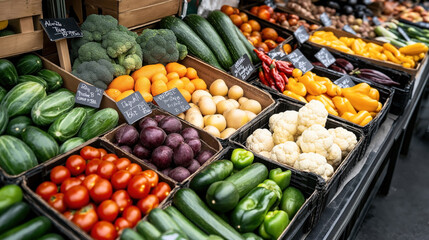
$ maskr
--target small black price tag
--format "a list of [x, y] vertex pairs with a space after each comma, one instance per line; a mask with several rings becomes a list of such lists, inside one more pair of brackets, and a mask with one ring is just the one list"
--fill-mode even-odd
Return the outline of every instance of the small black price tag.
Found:
[[300, 26], [294, 33], [295, 38], [299, 41], [299, 43], [303, 44], [304, 43], [309, 39], [309, 35], [304, 26]]
[[75, 103], [88, 106], [95, 108], [99, 108], [103, 95], [104, 90], [88, 84], [81, 82], [78, 86], [75, 96]]
[[423, 22], [418, 22], [416, 23], [415, 23], [418, 27], [423, 28], [429, 29], [429, 23]]
[[404, 29], [398, 26], [397, 29], [398, 31], [401, 35], [406, 41], [410, 41], [410, 36], [409, 38], [408, 34], [403, 30]]
[[356, 85], [354, 83], [348, 75], [345, 75], [335, 81], [333, 83], [337, 85], [342, 88], [354, 87], [352, 86]]
[[165, 110], [174, 115], [177, 115], [188, 110], [190, 106], [186, 100], [177, 88], [174, 88], [170, 90], [160, 94], [156, 96], [154, 96], [154, 99], [158, 106]]
[[128, 123], [128, 124], [132, 124], [137, 121], [150, 114], [153, 111], [151, 109], [144, 99], [139, 91], [136, 91], [136, 92], [123, 99], [118, 102], [116, 102], [116, 104]]
[[282, 46], [283, 48], [283, 44], [279, 44], [276, 48], [273, 49], [269, 52], [266, 54], [271, 58], [276, 60], [280, 60], [282, 59], [286, 56], [285, 51], [284, 53]]
[[74, 19], [75, 18], [62, 18], [60, 19], [40, 19], [40, 22], [43, 28], [51, 41], [54, 41], [62, 39], [69, 38], [83, 37], [83, 34], [80, 28]]
[[374, 25], [378, 26], [382, 24], [381, 23], [379, 19], [377, 18], [379, 17], [373, 17], [372, 20], [374, 24]]
[[302, 53], [299, 49], [296, 49], [288, 55], [287, 56], [290, 61], [294, 66], [295, 67], [301, 70], [303, 74], [313, 69], [314, 67], [311, 63]]
[[231, 71], [232, 75], [242, 80], [247, 80], [250, 75], [252, 74], [255, 69], [248, 55], [246, 54], [245, 54], [237, 60], [231, 67]]
[[343, 28], [343, 30], [349, 33], [356, 35], [357, 34], [347, 23]]
[[323, 26], [328, 27], [332, 25], [332, 23], [330, 19], [329, 15], [324, 12], [324, 14], [323, 12], [320, 16], [320, 19], [323, 25]]
[[336, 59], [335, 58], [326, 48], [322, 48], [320, 51], [315, 54], [315, 57], [326, 67], [328, 67], [334, 63], [335, 63]]

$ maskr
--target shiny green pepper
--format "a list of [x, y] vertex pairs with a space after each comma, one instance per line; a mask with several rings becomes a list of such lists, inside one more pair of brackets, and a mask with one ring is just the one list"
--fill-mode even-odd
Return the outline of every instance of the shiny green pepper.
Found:
[[304, 203], [305, 202], [305, 198], [301, 191], [298, 189], [293, 187], [289, 187], [283, 192], [283, 196], [281, 200], [280, 207], [283, 210], [287, 213], [291, 220]]
[[282, 197], [282, 191], [275, 181], [268, 179], [265, 180], [257, 186], [259, 187], [263, 187], [269, 190], [274, 192], [276, 195], [278, 200], [280, 200]]
[[15, 203], [20, 202], [22, 201], [23, 195], [22, 189], [17, 185], [5, 185], [7, 186], [3, 186], [0, 190], [0, 213], [1, 213], [7, 209], [12, 205]]
[[264, 240], [261, 237], [251, 232], [243, 234], [242, 233], [242, 237], [246, 238], [244, 239], [247, 240]]
[[254, 156], [252, 152], [246, 150], [241, 148], [234, 149], [231, 155], [231, 160], [233, 164], [235, 169], [242, 169], [252, 164], [254, 159]]
[[281, 235], [285, 228], [288, 226], [289, 222], [289, 218], [288, 214], [284, 211], [280, 210], [275, 210], [277, 211], [272, 211], [268, 212], [264, 219], [264, 223], [260, 225], [259, 232], [262, 237], [266, 239], [278, 239]]
[[269, 180], [270, 179], [277, 183], [277, 185], [281, 188], [282, 192], [290, 183], [292, 173], [290, 170], [282, 171], [281, 168], [278, 168], [270, 170], [269, 176]]

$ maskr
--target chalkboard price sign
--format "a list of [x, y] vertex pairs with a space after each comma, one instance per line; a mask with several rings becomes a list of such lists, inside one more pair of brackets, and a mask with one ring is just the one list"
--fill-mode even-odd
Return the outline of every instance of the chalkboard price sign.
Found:
[[154, 99], [158, 106], [165, 110], [174, 115], [177, 115], [190, 109], [190, 106], [183, 96], [177, 88], [174, 88], [170, 90], [160, 94], [156, 96], [154, 96]]
[[103, 95], [104, 90], [81, 82], [78, 86], [75, 96], [75, 101], [76, 103], [88, 106], [95, 108], [99, 108]]
[[339, 87], [344, 88], [353, 87], [355, 84], [354, 83], [348, 75], [345, 75], [343, 76], [335, 81], [334, 80], [334, 84], [338, 85]]
[[398, 26], [397, 29], [398, 31], [401, 35], [406, 41], [410, 41], [411, 40], [407, 33], [403, 30], [404, 29]]
[[349, 33], [356, 35], [357, 34], [347, 23], [343, 28], [343, 30]]
[[332, 55], [326, 48], [322, 48], [320, 51], [315, 54], [315, 57], [326, 67], [328, 67], [334, 63], [335, 63], [336, 59]]
[[324, 12], [324, 14], [323, 12], [320, 16], [320, 19], [322, 23], [325, 27], [328, 27], [332, 25], [332, 23], [329, 16]]
[[303, 44], [304, 43], [309, 39], [309, 35], [304, 26], [300, 26], [294, 33], [295, 39], [296, 37], [299, 42], [299, 43]]
[[62, 39], [69, 38], [83, 37], [83, 34], [80, 28], [77, 24], [74, 18], [62, 18], [60, 19], [40, 19], [40, 22], [43, 28], [51, 41], [54, 41]]
[[276, 60], [280, 60], [283, 59], [286, 55], [284, 51], [282, 50], [282, 46], [284, 45], [280, 44], [275, 48], [273, 49], [269, 52], [266, 54], [271, 58]]
[[294, 66], [295, 67], [301, 70], [303, 74], [313, 69], [314, 67], [311, 63], [302, 53], [299, 49], [296, 49], [288, 55], [288, 58], [290, 61]]
[[140, 92], [136, 91], [136, 92], [123, 99], [116, 103], [117, 106], [125, 118], [128, 123], [128, 124], [132, 124], [137, 121], [150, 114], [153, 111], [151, 109], [144, 99], [140, 93]]
[[231, 71], [232, 75], [242, 80], [247, 80], [252, 73], [253, 73], [255, 69], [248, 55], [246, 54], [245, 54], [237, 60], [231, 67]]

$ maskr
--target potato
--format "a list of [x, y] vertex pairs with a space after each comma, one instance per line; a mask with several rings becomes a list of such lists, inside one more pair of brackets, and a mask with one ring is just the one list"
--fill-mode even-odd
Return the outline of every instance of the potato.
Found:
[[219, 114], [209, 116], [206, 120], [205, 118], [205, 126], [213, 126], [217, 128], [220, 132], [224, 130], [226, 127], [226, 121], [223, 115]]
[[226, 128], [225, 130], [221, 132], [220, 137], [221, 138], [227, 138], [233, 134], [236, 130], [237, 129], [231, 128]]
[[189, 104], [191, 108], [195, 108], [199, 109], [197, 105], [193, 103], [189, 103]]
[[251, 111], [252, 112], [256, 114], [259, 114], [261, 112], [262, 108], [259, 102], [255, 100], [249, 100], [245, 102], [240, 106], [240, 109], [245, 110]]
[[216, 104], [223, 100], [226, 100], [226, 98], [222, 96], [213, 96], [212, 99], [215, 103]]
[[182, 111], [182, 113], [178, 114], [178, 117], [182, 119], [185, 119], [185, 115]]
[[187, 113], [185, 116], [185, 120], [194, 125], [201, 128], [204, 128], [204, 121], [202, 116], [201, 113], [194, 111], [190, 113]]
[[221, 79], [217, 79], [211, 84], [209, 89], [211, 94], [215, 96], [226, 96], [228, 92], [228, 88], [225, 82]]
[[233, 128], [237, 129], [239, 128], [248, 122], [248, 118], [246, 113], [245, 112], [245, 111], [238, 109], [233, 109], [226, 114], [226, 120], [228, 129], [229, 128]]
[[237, 100], [231, 99], [226, 100], [230, 102], [233, 104], [234, 108], [239, 108], [240, 104], [236, 101]]
[[207, 125], [209, 124], [206, 124], [207, 119], [211, 116], [213, 115], [206, 115], [204, 116], [203, 117], [205, 127]]
[[231, 87], [228, 92], [228, 98], [237, 100], [238, 99], [242, 97], [244, 93], [244, 90], [239, 86], [237, 85], [235, 85]]
[[212, 97], [212, 96], [209, 92], [202, 90], [196, 90], [192, 95], [192, 101], [194, 104], [198, 104], [199, 99], [203, 96], [207, 96]]
[[187, 115], [193, 113], [197, 113], [201, 115], [201, 113], [198, 107], [196, 106], [197, 107], [192, 107], [186, 111], [185, 115]]
[[249, 120], [250, 121], [257, 116], [256, 114], [250, 111], [246, 110], [245, 111], [247, 116]]
[[239, 104], [241, 105], [245, 102], [249, 100], [249, 99], [245, 97], [242, 97], [238, 99]]
[[223, 100], [221, 101], [217, 104], [216, 105], [217, 113], [222, 114], [227, 111], [232, 110], [230, 109], [234, 109], [234, 107], [235, 107], [233, 103], [227, 100]]
[[216, 137], [220, 137], [220, 133], [218, 129], [215, 127], [210, 125], [205, 127], [202, 129], [206, 131], [210, 134]]
[[202, 114], [205, 115], [211, 115], [216, 113], [216, 105], [212, 99], [208, 96], [203, 96], [199, 99], [198, 106]]

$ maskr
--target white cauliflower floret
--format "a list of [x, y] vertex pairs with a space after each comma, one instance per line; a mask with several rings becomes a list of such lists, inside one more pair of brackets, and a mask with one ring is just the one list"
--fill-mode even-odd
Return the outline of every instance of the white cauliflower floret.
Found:
[[306, 129], [315, 124], [318, 124], [324, 127], [326, 123], [328, 115], [328, 113], [324, 106], [320, 101], [316, 100], [312, 100], [299, 110], [298, 115], [298, 119], [297, 134], [299, 135], [305, 131]]
[[355, 147], [357, 143], [357, 139], [354, 133], [351, 132], [347, 130], [342, 127], [339, 127], [335, 128], [327, 129], [333, 138], [334, 143], [338, 145], [340, 148], [342, 152], [342, 157], [345, 158], [350, 151]]
[[274, 144], [271, 132], [267, 129], [256, 129], [246, 140], [246, 147], [252, 151], [256, 153], [260, 153], [261, 152], [266, 151], [270, 152], [274, 146]]
[[[274, 118], [278, 120], [276, 121], [272, 125], [271, 129], [273, 132], [273, 137], [274, 143], [275, 145], [283, 143], [289, 141], [294, 141], [294, 137], [296, 134], [297, 130], [298, 112], [294, 111], [286, 111], [281, 114], [279, 118]], [[269, 119], [271, 123], [271, 119], [274, 115]]]
[[274, 146], [274, 147], [271, 152], [271, 156], [270, 158], [275, 161], [286, 164], [290, 166], [293, 166], [298, 157], [301, 152], [300, 149], [296, 143], [292, 141], [287, 141], [287, 142]]
[[312, 172], [319, 175], [326, 180], [328, 180], [332, 175], [334, 171], [333, 167], [329, 164], [327, 163], [326, 159], [322, 155], [315, 153], [303, 153], [299, 155], [299, 156], [293, 167], [300, 170], [310, 172]]
[[339, 165], [340, 165], [342, 158], [342, 152], [340, 148], [337, 144], [334, 143], [331, 147], [329, 151], [329, 153], [328, 157], [326, 157], [328, 163], [335, 168]]
[[284, 112], [280, 112], [280, 113], [275, 114], [270, 117], [269, 120], [269, 128], [272, 132], [275, 124], [275, 122], [276, 122], [280, 119], [281, 119], [282, 116]]
[[257, 153], [269, 159], [271, 155], [272, 154], [268, 151], [264, 151]]

